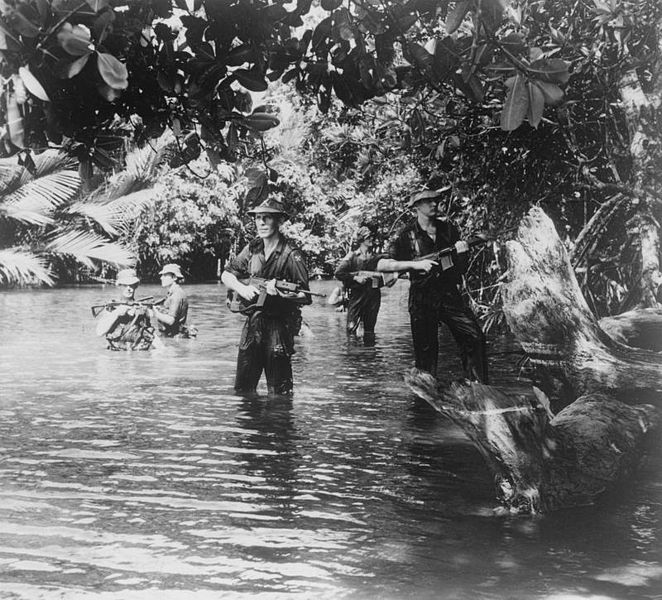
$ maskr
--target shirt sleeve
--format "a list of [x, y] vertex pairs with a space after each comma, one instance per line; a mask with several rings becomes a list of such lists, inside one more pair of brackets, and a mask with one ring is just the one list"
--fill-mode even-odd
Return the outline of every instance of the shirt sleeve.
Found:
[[250, 251], [249, 245], [247, 244], [240, 253], [231, 259], [225, 268], [226, 271], [234, 275], [238, 278], [246, 278], [250, 275], [249, 271]]

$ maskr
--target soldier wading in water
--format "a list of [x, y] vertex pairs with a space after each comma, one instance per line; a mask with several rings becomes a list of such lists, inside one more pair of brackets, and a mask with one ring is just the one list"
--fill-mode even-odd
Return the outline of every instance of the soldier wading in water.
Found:
[[[246, 305], [242, 312], [247, 315], [240, 339], [235, 384], [235, 391], [244, 394], [254, 394], [261, 375], [264, 370], [269, 394], [288, 395], [293, 391], [291, 357], [294, 352], [294, 338], [301, 324], [300, 305], [312, 303], [310, 297], [298, 290], [308, 290], [308, 274], [302, 254], [280, 232], [280, 226], [288, 216], [281, 202], [274, 199], [268, 199], [247, 213], [254, 216], [258, 236], [245, 246], [239, 254], [229, 262], [221, 277], [222, 281], [230, 290], [239, 295]], [[276, 288], [276, 280], [284, 280], [293, 284], [297, 291], [283, 291]], [[249, 279], [246, 284], [240, 280], [256, 277], [266, 280], [257, 285]]]
[[[470, 379], [476, 379], [488, 384], [485, 337], [473, 313], [463, 299], [458, 286], [467, 267], [468, 243], [460, 238], [459, 230], [449, 219], [438, 219], [438, 201], [450, 190], [449, 186], [436, 190], [423, 189], [413, 195], [406, 206], [416, 210], [416, 220], [403, 229], [391, 245], [388, 252], [390, 258], [378, 260], [377, 271], [410, 271], [411, 284], [409, 295], [409, 308], [416, 367], [436, 376], [438, 357], [438, 328], [441, 321], [448, 326], [459, 348], [465, 375]], [[440, 260], [420, 258], [451, 246], [455, 248], [451, 258], [444, 257]]]
[[123, 288], [120, 301], [113, 301], [107, 304], [96, 325], [96, 335], [105, 336], [108, 343], [108, 348], [112, 350], [148, 350], [155, 340], [154, 330], [149, 317], [150, 310], [147, 304], [142, 304], [135, 300], [135, 293], [140, 281], [134, 269], [125, 269], [118, 272], [116, 280], [116, 285]]

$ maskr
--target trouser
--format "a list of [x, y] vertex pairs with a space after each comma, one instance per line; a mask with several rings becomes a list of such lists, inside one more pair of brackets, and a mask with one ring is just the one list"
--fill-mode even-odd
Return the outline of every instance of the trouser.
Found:
[[459, 293], [454, 291], [443, 294], [439, 299], [439, 303], [433, 306], [417, 306], [414, 302], [410, 308], [410, 319], [416, 364], [417, 368], [436, 375], [438, 360], [438, 327], [440, 322], [446, 324], [458, 345], [465, 375], [468, 379], [475, 379], [488, 384], [488, 376], [485, 337], [476, 318]]
[[355, 333], [361, 323], [363, 324], [364, 332], [370, 334], [374, 332], [381, 303], [381, 293], [376, 294], [350, 296], [347, 315], [347, 331], [350, 333]]
[[238, 393], [250, 394], [255, 392], [262, 373], [264, 371], [269, 394], [288, 395], [293, 392], [293, 382], [291, 362], [293, 347], [291, 325], [283, 319], [260, 316], [252, 316], [247, 319], [242, 332], [237, 362], [237, 369], [235, 381], [235, 389]]

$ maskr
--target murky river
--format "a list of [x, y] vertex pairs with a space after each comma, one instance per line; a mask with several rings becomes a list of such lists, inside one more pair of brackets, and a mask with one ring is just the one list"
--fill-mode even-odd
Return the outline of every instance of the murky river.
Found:
[[[662, 598], [661, 524], [662, 443], [654, 443], [648, 462], [634, 480], [596, 506], [534, 518], [496, 516], [491, 478], [475, 450], [446, 420], [406, 392], [401, 373], [413, 363], [406, 308], [406, 282], [386, 291], [374, 348], [345, 337], [343, 316], [319, 301], [304, 311], [307, 329], [294, 360], [295, 395], [292, 401], [240, 398], [232, 390], [241, 317], [229, 313], [222, 304], [223, 288], [214, 284], [189, 287], [192, 321], [200, 328], [200, 338], [146, 353], [108, 352], [95, 333], [90, 306], [115, 295], [114, 288], [98, 286], [52, 290], [8, 291], [0, 294], [0, 599], [202, 600], [226, 598], [491, 599], [591, 599]], [[495, 384], [511, 384], [517, 376], [516, 356], [504, 353], [502, 345], [491, 343], [491, 371]], [[459, 375], [461, 369], [452, 342], [444, 343], [447, 368]], [[157, 286], [142, 286], [138, 295], [162, 294]], [[315, 283], [329, 293], [332, 282]]]

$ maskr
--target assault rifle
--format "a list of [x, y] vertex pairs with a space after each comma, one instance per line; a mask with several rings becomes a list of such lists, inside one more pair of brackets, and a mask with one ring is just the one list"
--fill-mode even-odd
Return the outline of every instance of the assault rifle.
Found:
[[[437, 250], [434, 252], [414, 259], [414, 261], [418, 261], [427, 259], [437, 261], [443, 271], [450, 269], [454, 265], [452, 256], [455, 251], [455, 245]], [[467, 241], [469, 248], [475, 247], [491, 241], [487, 234], [479, 233]]]
[[[252, 277], [246, 282], [241, 282], [257, 287], [260, 291], [258, 298], [253, 301], [246, 300], [233, 290], [228, 290], [226, 303], [230, 311], [236, 313], [249, 314], [264, 307], [268, 295], [266, 289], [266, 285], [270, 280], [258, 277]], [[286, 293], [303, 293], [310, 296], [325, 297], [326, 294], [319, 293], [304, 289], [298, 284], [282, 280], [275, 280], [275, 286], [276, 290]]]
[[99, 313], [104, 309], [120, 306], [137, 306], [151, 308], [161, 304], [166, 300], [164, 298], [155, 302], [150, 302], [154, 299], [152, 295], [138, 300], [128, 301], [111, 301], [101, 305], [95, 305], [90, 308], [95, 319]]

